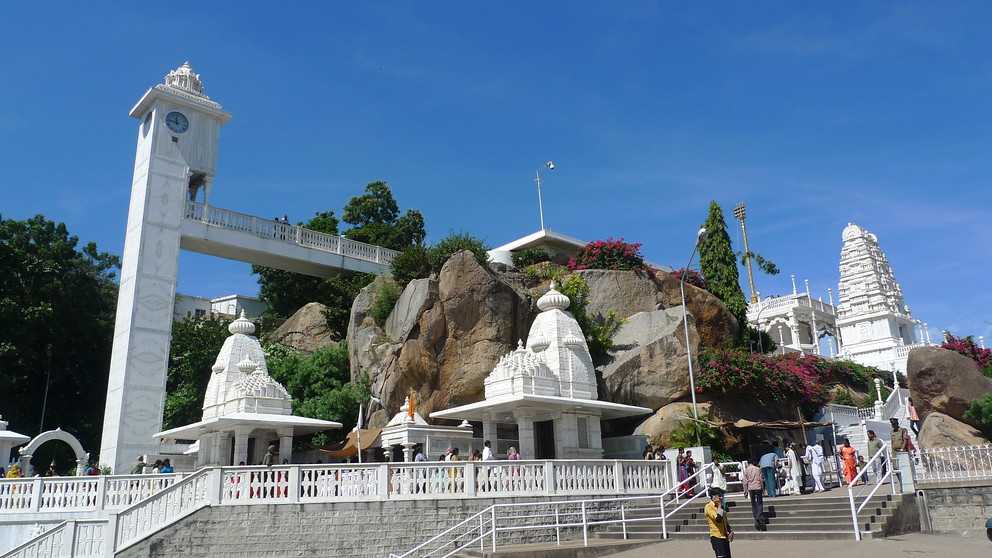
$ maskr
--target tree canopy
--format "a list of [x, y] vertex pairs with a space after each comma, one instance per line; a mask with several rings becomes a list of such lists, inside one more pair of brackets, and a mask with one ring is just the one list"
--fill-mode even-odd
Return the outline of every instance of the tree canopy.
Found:
[[701, 270], [709, 291], [723, 301], [733, 315], [737, 318], [743, 332], [746, 326], [747, 304], [740, 286], [740, 280], [736, 254], [732, 248], [722, 210], [718, 203], [713, 200], [709, 207], [708, 215], [705, 223], [706, 233], [699, 245]]
[[[113, 335], [117, 294], [116, 273], [120, 266], [119, 258], [99, 251], [93, 242], [81, 246], [77, 237], [70, 234], [66, 226], [39, 215], [24, 221], [0, 219], [0, 382], [0, 409], [11, 423], [10, 428], [29, 435], [58, 426], [76, 435], [87, 449], [93, 451], [99, 444]], [[47, 405], [45, 401], [46, 375], [48, 388]], [[46, 414], [42, 423], [42, 406]]]

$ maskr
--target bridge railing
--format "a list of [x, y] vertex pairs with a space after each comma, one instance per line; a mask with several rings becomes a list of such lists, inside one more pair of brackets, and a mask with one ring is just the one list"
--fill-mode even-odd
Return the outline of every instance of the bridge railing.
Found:
[[182, 478], [183, 474], [155, 474], [146, 475], [83, 476], [79, 477], [38, 477], [27, 479], [0, 479], [0, 517], [10, 514], [61, 512], [109, 511], [122, 509], [159, 492], [175, 483]]
[[186, 219], [225, 229], [251, 234], [260, 238], [271, 239], [374, 263], [388, 265], [399, 252], [339, 236], [315, 231], [299, 226], [259, 217], [187, 200], [185, 212]]
[[90, 520], [82, 521], [70, 520], [61, 523], [39, 535], [0, 555], [1, 558], [106, 558], [106, 520]]

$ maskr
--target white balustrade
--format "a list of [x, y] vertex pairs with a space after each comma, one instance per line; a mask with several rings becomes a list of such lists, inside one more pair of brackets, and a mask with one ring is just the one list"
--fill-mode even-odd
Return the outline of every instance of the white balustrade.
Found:
[[104, 509], [111, 510], [122, 509], [160, 492], [184, 478], [182, 474], [159, 474], [157, 475], [125, 475], [97, 477], [105, 482], [105, 492], [103, 502]]
[[117, 515], [115, 551], [119, 551], [139, 541], [148, 535], [210, 504], [208, 489], [208, 481], [213, 473], [217, 477], [217, 470], [203, 469], [158, 493], [123, 510]]
[[0, 479], [0, 515], [28, 512], [68, 512], [113, 510], [122, 509], [165, 489], [182, 478], [182, 474], [156, 475], [91, 476], [69, 477], [38, 477], [27, 479]]
[[924, 448], [919, 451], [919, 463], [915, 468], [915, 481], [932, 483], [966, 481], [971, 480], [985, 480], [992, 479], [992, 445], [985, 445], [935, 448]]
[[398, 252], [377, 246], [364, 243], [338, 236], [311, 230], [299, 226], [249, 215], [226, 209], [208, 206], [198, 202], [186, 201], [185, 219], [206, 223], [211, 226], [252, 234], [260, 238], [277, 240], [374, 263], [389, 264]]
[[108, 555], [105, 550], [107, 520], [75, 521], [71, 520], [59, 524], [3, 554], [2, 558], [104, 558]]
[[674, 478], [672, 461], [626, 462], [621, 462], [623, 483], [623, 492], [627, 494], [648, 493], [657, 493], [666, 491], [671, 485], [671, 479]]
[[[34, 479], [7, 479], [5, 480], [0, 480], [0, 514], [21, 513], [31, 511], [33, 504], [33, 498], [36, 487]], [[40, 487], [40, 483], [36, 484]]]
[[366, 500], [377, 499], [381, 496], [379, 492], [379, 487], [381, 468], [377, 465], [359, 465], [329, 468], [321, 466], [301, 466], [299, 470], [299, 501], [304, 503], [319, 502], [332, 502], [338, 500]]
[[53, 477], [42, 479], [42, 489], [38, 511], [44, 512], [51, 511], [79, 511], [97, 509], [100, 501], [98, 491], [99, 477], [69, 477], [63, 478]]
[[469, 496], [466, 470], [470, 464], [466, 462], [455, 462], [449, 463], [439, 462], [437, 463], [416, 463], [391, 465], [388, 467], [389, 489], [389, 497], [399, 499], [407, 498], [430, 499], [448, 497], [462, 497]]
[[586, 494], [599, 492], [606, 493], [615, 493], [617, 488], [613, 462], [601, 460], [591, 460], [587, 461], [553, 461], [554, 467], [555, 492], [559, 494]]
[[475, 487], [477, 496], [485, 496], [528, 495], [543, 494], [547, 492], [546, 475], [547, 462], [485, 461], [475, 463], [476, 479]]

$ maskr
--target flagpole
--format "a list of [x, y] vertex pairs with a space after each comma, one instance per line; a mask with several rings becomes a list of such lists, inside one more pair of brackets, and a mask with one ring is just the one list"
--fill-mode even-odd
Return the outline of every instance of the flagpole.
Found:
[[361, 425], [363, 421], [363, 412], [362, 405], [360, 402], [359, 409], [358, 420], [356, 426], [357, 449], [358, 461], [359, 464], [362, 464], [362, 453], [360, 431], [361, 433]]
[[539, 200], [540, 224], [542, 232], [545, 228], [544, 224], [543, 211], [543, 198], [541, 188], [541, 179], [539, 169], [535, 172], [536, 176], [535, 181], [537, 185]]

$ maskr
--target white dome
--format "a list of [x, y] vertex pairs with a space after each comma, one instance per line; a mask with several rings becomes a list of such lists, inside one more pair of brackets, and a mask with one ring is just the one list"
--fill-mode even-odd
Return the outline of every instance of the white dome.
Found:
[[228, 329], [231, 334], [253, 335], [255, 331], [255, 327], [254, 323], [247, 319], [245, 315], [245, 311], [242, 309], [240, 316], [235, 320], [229, 324]]
[[567, 296], [556, 290], [556, 283], [552, 281], [549, 291], [539, 298], [537, 302], [537, 306], [542, 312], [555, 309], [564, 311], [570, 306], [570, 301]]
[[863, 234], [863, 230], [857, 225], [853, 223], [849, 223], [843, 230], [842, 235], [842, 240], [849, 240], [860, 236]]

